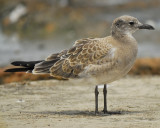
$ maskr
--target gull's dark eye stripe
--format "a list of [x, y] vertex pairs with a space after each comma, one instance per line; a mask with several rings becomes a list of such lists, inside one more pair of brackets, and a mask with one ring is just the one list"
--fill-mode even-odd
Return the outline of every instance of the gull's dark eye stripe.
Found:
[[123, 20], [119, 19], [115, 24], [117, 25], [115, 26], [119, 26], [123, 24]]

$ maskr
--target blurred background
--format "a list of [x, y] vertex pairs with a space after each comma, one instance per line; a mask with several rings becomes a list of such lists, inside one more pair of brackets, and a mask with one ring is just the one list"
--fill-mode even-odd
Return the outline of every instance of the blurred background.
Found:
[[[82, 38], [91, 37], [102, 37], [106, 36], [110, 34], [110, 29], [112, 21], [117, 17], [124, 15], [130, 15], [136, 17], [143, 23], [147, 23], [154, 26], [157, 29], [154, 31], [141, 30], [134, 34], [134, 36], [137, 40], [139, 44], [139, 49], [138, 58], [152, 58], [151, 60], [147, 60], [147, 62], [142, 59], [141, 60], [138, 64], [145, 64], [142, 69], [152, 70], [153, 67], [147, 67], [146, 64], [154, 66], [160, 65], [159, 56], [160, 58], [160, 0], [93, 0], [29, 0], [0, 0], [0, 65], [1, 69], [3, 67], [9, 66], [10, 62], [17, 60], [40, 60], [45, 58], [52, 53], [60, 51], [68, 48], [72, 46], [75, 40]], [[160, 74], [160, 67], [153, 69]], [[1, 78], [0, 83], [4, 83], [4, 79]], [[137, 73], [138, 71], [141, 69], [137, 69]]]

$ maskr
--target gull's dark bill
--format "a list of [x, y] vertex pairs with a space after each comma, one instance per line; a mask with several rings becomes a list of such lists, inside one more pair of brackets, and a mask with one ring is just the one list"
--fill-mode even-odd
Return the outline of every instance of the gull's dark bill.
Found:
[[152, 26], [147, 24], [144, 24], [142, 25], [137, 28], [142, 29], [154, 30], [155, 28]]

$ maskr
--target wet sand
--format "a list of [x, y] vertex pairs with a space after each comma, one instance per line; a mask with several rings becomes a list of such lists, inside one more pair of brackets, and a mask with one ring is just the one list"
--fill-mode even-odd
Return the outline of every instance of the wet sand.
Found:
[[128, 128], [132, 127], [141, 128], [159, 128], [160, 124], [160, 76], [153, 76], [137, 77], [129, 76], [122, 79], [111, 84], [112, 86], [108, 88], [108, 111], [119, 112], [120, 110], [120, 114], [105, 115], [101, 112], [103, 109], [103, 96], [102, 89], [99, 89], [100, 94], [99, 97], [99, 109], [100, 113], [95, 116], [94, 111], [95, 107], [94, 98], [94, 85], [88, 85], [84, 86], [76, 85], [61, 85], [64, 83], [51, 80], [45, 81], [26, 82], [20, 83], [15, 83], [0, 85], [0, 128], [51, 128], [72, 128], [70, 127], [79, 128]]

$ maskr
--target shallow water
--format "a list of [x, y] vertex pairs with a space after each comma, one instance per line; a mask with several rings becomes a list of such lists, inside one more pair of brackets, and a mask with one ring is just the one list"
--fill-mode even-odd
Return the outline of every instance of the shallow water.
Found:
[[35, 40], [37, 41], [29, 40], [20, 40], [17, 35], [13, 35], [9, 37], [1, 33], [0, 34], [0, 66], [10, 65], [8, 64], [11, 62], [17, 60], [24, 60], [28, 61], [45, 59], [50, 54], [58, 52], [66, 48], [69, 48], [71, 44], [69, 45], [65, 45], [65, 43], [55, 40]]

